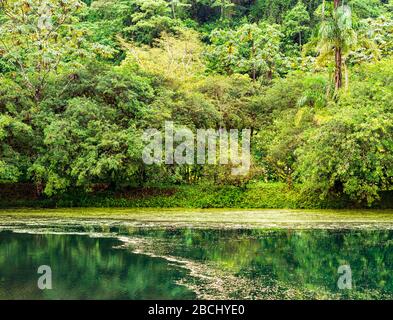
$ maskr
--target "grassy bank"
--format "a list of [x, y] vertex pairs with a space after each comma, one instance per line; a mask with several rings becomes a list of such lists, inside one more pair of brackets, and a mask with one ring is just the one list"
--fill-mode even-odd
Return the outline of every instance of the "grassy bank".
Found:
[[[7, 208], [25, 207], [40, 208], [94, 207], [165, 208], [274, 208], [303, 209], [348, 208], [361, 207], [357, 204], [353, 203], [346, 199], [335, 199], [321, 200], [317, 195], [302, 194], [297, 187], [290, 189], [284, 183], [259, 183], [243, 187], [229, 186], [195, 185], [147, 188], [139, 188], [124, 190], [116, 192], [108, 191], [99, 191], [88, 193], [81, 190], [76, 190], [72, 193], [50, 198], [43, 197], [39, 198], [35, 197], [30, 187], [24, 188], [9, 187], [8, 193], [3, 186], [0, 195], [0, 208]], [[379, 208], [393, 208], [385, 195], [382, 201], [373, 207]]]

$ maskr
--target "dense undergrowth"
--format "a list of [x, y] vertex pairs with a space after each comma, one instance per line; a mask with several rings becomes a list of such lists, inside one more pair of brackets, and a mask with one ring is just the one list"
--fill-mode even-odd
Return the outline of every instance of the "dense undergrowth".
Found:
[[[119, 192], [113, 191], [104, 191], [88, 193], [81, 189], [59, 196], [38, 198], [19, 195], [10, 196], [0, 195], [0, 207], [5, 208], [29, 207], [36, 208], [100, 207], [157, 208], [264, 208], [281, 209], [285, 208], [292, 209], [323, 209], [368, 208], [365, 203], [356, 203], [345, 197], [337, 198], [321, 199], [311, 194], [304, 194], [299, 185], [289, 189], [287, 185], [282, 183], [260, 183], [251, 184], [246, 187], [203, 185], [191, 185], [160, 187], [138, 188], [130, 189]], [[382, 194], [380, 201], [374, 203], [373, 208], [393, 208], [393, 198], [390, 192]]]

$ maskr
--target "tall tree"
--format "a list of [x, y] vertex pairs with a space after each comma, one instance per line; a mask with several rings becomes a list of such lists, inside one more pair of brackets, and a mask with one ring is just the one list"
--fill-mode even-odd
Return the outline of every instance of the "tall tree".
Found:
[[24, 84], [32, 91], [32, 95], [37, 104], [41, 101], [49, 78], [64, 61], [66, 56], [70, 60], [80, 54], [83, 33], [75, 27], [77, 22], [76, 13], [83, 5], [79, 0], [66, 1], [62, 0], [33, 1], [19, 0], [15, 1], [5, 0], [0, 1], [0, 7], [6, 17], [4, 23], [0, 25], [0, 51], [3, 58], [18, 70]]
[[[340, 89], [342, 86], [342, 47], [340, 42], [337, 42], [337, 43], [334, 49], [335, 51], [335, 86], [336, 90]], [[338, 13], [338, 9], [340, 2], [340, 0], [334, 0], [334, 5], [335, 15], [339, 14]]]
[[177, 11], [182, 7], [188, 7], [192, 6], [190, 4], [185, 2], [186, 1], [178, 0], [170, 0], [170, 2], [172, 14], [173, 19], [177, 19]]
[[298, 42], [299, 46], [302, 46], [304, 37], [304, 33], [309, 29], [310, 16], [305, 5], [304, 5], [303, 1], [299, 0], [296, 6], [287, 13], [284, 18], [284, 31], [286, 36], [291, 39], [296, 37]]
[[132, 0], [132, 13], [130, 17], [131, 23], [129, 27], [124, 28], [123, 32], [133, 40], [137, 42], [152, 45], [155, 39], [159, 38], [162, 32], [173, 32], [177, 22], [172, 18], [173, 14], [171, 10], [171, 4], [165, 0]]
[[226, 18], [228, 13], [227, 10], [235, 5], [234, 4], [231, 0], [214, 0], [213, 4], [212, 2], [212, 7], [219, 7], [220, 9], [220, 19], [222, 20]]
[[335, 90], [336, 94], [342, 87], [343, 83], [343, 56], [349, 49], [356, 39], [356, 35], [352, 26], [352, 15], [351, 8], [347, 5], [341, 4], [340, 0], [334, 0], [334, 5], [332, 11], [329, 16], [325, 16], [325, 17], [321, 24], [320, 31], [320, 39], [319, 46], [320, 56], [325, 57], [333, 53], [334, 57], [335, 70], [334, 73]]

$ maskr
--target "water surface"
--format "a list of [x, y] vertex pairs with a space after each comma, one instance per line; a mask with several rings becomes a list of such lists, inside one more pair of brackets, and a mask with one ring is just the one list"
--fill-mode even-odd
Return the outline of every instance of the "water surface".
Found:
[[[195, 298], [195, 293], [183, 286], [176, 285], [176, 281], [185, 276], [186, 270], [168, 265], [167, 261], [114, 248], [122, 243], [118, 240], [109, 238], [91, 238], [83, 235], [53, 234], [23, 234], [4, 231], [0, 233], [0, 299], [190, 299]], [[52, 270], [52, 290], [40, 290], [37, 285], [38, 276], [37, 271], [40, 265], [49, 265]]]
[[[0, 222], [0, 299], [216, 299], [393, 299], [393, 233], [390, 222], [369, 219], [369, 225], [334, 227], [327, 221], [325, 227], [318, 218], [317, 227], [298, 225], [289, 229], [290, 220], [278, 228], [269, 226], [253, 228], [231, 224], [229, 228], [206, 224], [185, 226], [175, 224], [171, 227], [162, 223], [141, 224], [137, 219], [130, 221], [111, 219], [93, 219], [69, 218], [65, 219], [8, 217]], [[50, 265], [53, 273], [53, 290], [39, 290], [37, 284], [38, 277], [37, 268], [41, 265]], [[352, 289], [341, 290], [337, 284], [339, 277], [338, 268], [344, 265], [350, 266], [352, 273]], [[363, 218], [362, 225], [368, 223]]]

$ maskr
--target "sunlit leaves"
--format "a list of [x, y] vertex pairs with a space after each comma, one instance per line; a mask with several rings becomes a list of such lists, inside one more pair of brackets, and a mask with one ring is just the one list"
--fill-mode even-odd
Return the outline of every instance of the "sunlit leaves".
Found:
[[269, 80], [278, 73], [285, 71], [286, 63], [285, 58], [280, 50], [282, 35], [277, 25], [272, 25], [265, 23], [259, 24], [245, 24], [235, 30], [214, 30], [210, 36], [212, 44], [208, 49], [207, 56], [209, 67], [214, 71], [221, 74], [244, 73], [249, 74], [253, 79], [262, 76]]
[[[31, 90], [37, 103], [41, 101], [48, 77], [67, 59], [74, 59], [80, 52], [80, 48], [83, 32], [75, 28], [76, 18], [76, 12], [83, 6], [79, 0], [51, 0], [41, 1], [19, 0], [17, 1], [2, 1], [1, 5], [6, 18], [0, 26], [1, 39], [0, 44], [1, 57], [15, 66], [19, 73], [19, 80]], [[19, 13], [22, 7], [22, 14]]]

